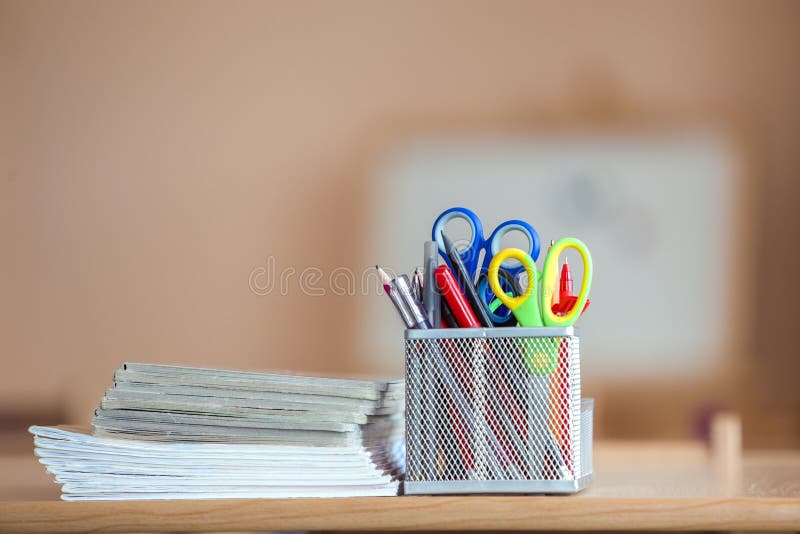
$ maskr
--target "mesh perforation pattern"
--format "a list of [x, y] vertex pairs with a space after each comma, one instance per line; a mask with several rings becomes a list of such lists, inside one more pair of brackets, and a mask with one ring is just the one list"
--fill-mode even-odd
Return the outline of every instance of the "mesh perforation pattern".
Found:
[[406, 414], [407, 464], [406, 493], [570, 493], [583, 488], [588, 481], [581, 462], [581, 408], [579, 339], [572, 328], [494, 328], [496, 329], [407, 330], [405, 344], [407, 401]]

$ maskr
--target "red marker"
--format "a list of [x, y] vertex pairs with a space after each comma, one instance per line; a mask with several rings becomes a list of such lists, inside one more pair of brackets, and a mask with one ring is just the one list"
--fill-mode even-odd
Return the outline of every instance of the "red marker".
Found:
[[[570, 312], [577, 301], [578, 296], [573, 294], [573, 280], [570, 272], [568, 263], [565, 259], [561, 272], [559, 287], [559, 295], [558, 302], [552, 304], [552, 309], [553, 313], [564, 315]], [[581, 313], [584, 313], [590, 304], [590, 300], [588, 298]]]
[[[451, 312], [457, 327], [472, 327], [477, 328], [481, 326], [468, 303], [452, 273], [446, 265], [440, 265], [434, 271], [434, 278], [442, 296], [445, 301], [442, 310], [443, 327]], [[463, 366], [458, 348], [454, 345], [452, 340], [444, 340], [442, 344], [452, 368], [456, 369], [465, 392], [468, 396], [472, 396], [472, 380], [467, 378], [468, 372]], [[463, 467], [468, 470], [474, 467], [474, 461], [471, 440], [464, 425], [460, 424], [455, 426], [456, 440], [462, 454]], [[458, 415], [455, 411], [455, 407], [451, 404], [450, 411], [453, 420], [458, 420]]]
[[459, 327], [464, 328], [481, 328], [481, 325], [452, 273], [446, 265], [440, 265], [435, 269], [434, 274], [436, 282], [450, 310], [455, 317]]

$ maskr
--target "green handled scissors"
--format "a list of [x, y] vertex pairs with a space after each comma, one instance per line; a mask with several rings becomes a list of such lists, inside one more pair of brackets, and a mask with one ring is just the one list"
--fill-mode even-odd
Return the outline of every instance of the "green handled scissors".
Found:
[[[592, 260], [588, 249], [584, 243], [574, 238], [562, 238], [554, 243], [546, 254], [543, 271], [538, 270], [533, 259], [525, 251], [515, 248], [506, 248], [493, 256], [487, 272], [489, 285], [496, 296], [506, 307], [512, 311], [521, 327], [564, 327], [573, 325], [581, 314], [589, 295], [592, 278]], [[584, 267], [581, 288], [576, 302], [571, 311], [562, 317], [552, 311], [554, 297], [558, 281], [558, 259], [562, 252], [569, 248], [575, 249], [580, 253]], [[507, 295], [500, 285], [498, 273], [502, 262], [510, 258], [520, 261], [527, 272], [528, 284], [524, 294], [515, 297]], [[557, 364], [557, 350], [552, 353], [548, 349], [547, 354], [529, 354], [526, 364], [531, 371], [538, 375], [549, 374]], [[541, 301], [539, 295], [541, 289]]]

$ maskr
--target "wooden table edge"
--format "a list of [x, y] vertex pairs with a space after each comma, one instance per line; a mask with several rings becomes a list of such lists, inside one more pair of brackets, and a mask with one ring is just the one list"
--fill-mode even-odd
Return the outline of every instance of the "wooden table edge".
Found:
[[436, 497], [392, 497], [305, 499], [269, 499], [85, 502], [41, 501], [0, 503], [0, 532], [38, 533], [43, 532], [249, 531], [290, 530], [636, 530], [753, 530], [800, 531], [800, 498], [665, 498], [474, 496], [440, 496]]

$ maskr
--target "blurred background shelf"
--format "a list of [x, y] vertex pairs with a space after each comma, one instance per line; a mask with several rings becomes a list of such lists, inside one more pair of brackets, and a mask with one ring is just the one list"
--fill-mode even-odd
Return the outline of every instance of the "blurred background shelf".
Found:
[[[416, 4], [249, 2], [240, 3], [42, 2], [7, 0], [0, 4], [0, 66], [14, 74], [0, 80], [0, 354], [0, 451], [6, 435], [33, 424], [87, 424], [114, 371], [126, 359], [156, 363], [340, 373], [402, 374], [397, 317], [362, 276], [379, 260], [406, 272], [422, 259], [420, 246], [438, 212], [464, 200], [491, 225], [513, 217], [531, 221], [545, 242], [563, 235], [581, 235], [597, 258], [592, 309], [582, 320], [584, 395], [597, 398], [597, 436], [606, 439], [701, 439], [703, 414], [720, 407], [742, 413], [747, 448], [800, 448], [800, 361], [791, 332], [798, 319], [800, 248], [793, 246], [800, 223], [799, 99], [800, 4], [796, 2], [562, 2]], [[321, 294], [300, 287], [305, 268], [322, 270]], [[414, 213], [397, 213], [383, 195], [414, 199]], [[336, 293], [331, 275], [354, 273], [353, 286]], [[387, 251], [377, 247], [372, 234], [385, 235]], [[488, 194], [494, 183], [505, 183], [508, 191]], [[639, 284], [621, 295], [621, 281]]]

